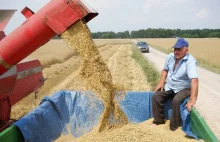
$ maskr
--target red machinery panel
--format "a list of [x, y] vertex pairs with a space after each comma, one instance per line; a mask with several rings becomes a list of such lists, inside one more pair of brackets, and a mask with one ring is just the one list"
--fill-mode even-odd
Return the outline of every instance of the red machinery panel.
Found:
[[43, 78], [41, 65], [39, 61], [37, 60], [32, 60], [30, 61], [22, 62], [18, 64], [12, 68], [7, 72], [1, 76], [0, 77], [0, 131], [2, 130], [9, 125], [10, 125], [11, 122], [9, 121], [10, 117], [11, 107], [12, 106], [31, 93], [36, 91], [38, 88], [42, 86], [44, 82], [44, 78]]
[[12, 94], [13, 93], [13, 89], [15, 85], [16, 79], [16, 74], [14, 74], [14, 75], [6, 77], [7, 78], [0, 78], [0, 99], [2, 99], [8, 96], [8, 94]]
[[10, 100], [12, 106], [13, 105], [29, 94], [35, 91], [41, 86], [43, 85], [44, 81], [41, 65], [39, 61], [38, 60], [35, 60], [31, 61], [20, 63], [17, 66], [17, 73], [16, 82], [14, 87], [13, 92], [10, 96]]

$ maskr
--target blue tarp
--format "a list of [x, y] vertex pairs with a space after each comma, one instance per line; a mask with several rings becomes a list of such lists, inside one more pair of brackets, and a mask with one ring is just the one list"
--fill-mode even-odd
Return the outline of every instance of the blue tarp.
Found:
[[[95, 97], [91, 92], [71, 91], [61, 91], [56, 93], [49, 97], [45, 97], [37, 108], [25, 116], [15, 123], [21, 131], [24, 137], [25, 141], [30, 142], [36, 141], [45, 142], [50, 142], [55, 140], [63, 133], [69, 133], [66, 129], [66, 125], [70, 126], [71, 133], [74, 137], [78, 137], [92, 130], [92, 128], [98, 124], [99, 118], [103, 110], [103, 106], [101, 101], [95, 98]], [[152, 103], [151, 103], [153, 92], [128, 92], [123, 100], [117, 99], [121, 108], [127, 116], [129, 121], [137, 123], [144, 121], [152, 117]], [[171, 101], [168, 101], [165, 105], [165, 118], [169, 119], [171, 114]], [[185, 131], [190, 132], [185, 134], [191, 134], [188, 136], [192, 136], [191, 133], [189, 122], [186, 121], [184, 128]], [[187, 118], [183, 120], [188, 120]]]
[[190, 114], [186, 107], [185, 107], [189, 98], [185, 99], [184, 101], [180, 106], [181, 115], [182, 123], [183, 121], [182, 129], [186, 134], [187, 136], [192, 137], [198, 140], [199, 140], [197, 136], [193, 133], [191, 129]]

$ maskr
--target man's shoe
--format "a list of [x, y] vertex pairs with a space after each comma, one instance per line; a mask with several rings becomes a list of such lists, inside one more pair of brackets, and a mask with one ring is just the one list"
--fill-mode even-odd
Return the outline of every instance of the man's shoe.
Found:
[[177, 127], [178, 128], [171, 127], [170, 126], [170, 130], [173, 131], [177, 130], [179, 128]]
[[165, 124], [165, 121], [159, 122], [157, 122], [153, 121], [153, 124], [160, 125], [161, 124]]

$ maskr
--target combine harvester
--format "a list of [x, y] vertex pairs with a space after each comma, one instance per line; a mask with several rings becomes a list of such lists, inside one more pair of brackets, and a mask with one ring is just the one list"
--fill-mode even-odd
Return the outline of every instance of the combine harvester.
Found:
[[[3, 30], [11, 18], [15, 11], [16, 10], [0, 10], [0, 142], [12, 142], [35, 141], [54, 141], [59, 137], [65, 128], [65, 124], [71, 123], [71, 133], [76, 137], [78, 137], [92, 129], [97, 124], [100, 113], [103, 109], [103, 107], [99, 101], [88, 99], [85, 94], [90, 92], [64, 91], [58, 92], [49, 97], [45, 97], [39, 107], [16, 122], [10, 119], [11, 107], [29, 94], [37, 91], [37, 89], [43, 85], [45, 80], [42, 73], [42, 69], [39, 60], [24, 60], [27, 56], [46, 43], [56, 35], [60, 35], [68, 29], [68, 28], [79, 20], [87, 22], [99, 14], [94, 12], [78, 0], [52, 0], [36, 13], [32, 11], [27, 7], [24, 8], [21, 13], [28, 19], [25, 22], [10, 34], [6, 37]], [[125, 99], [119, 102], [122, 109], [128, 117], [129, 121], [138, 122], [144, 121], [152, 117], [151, 108], [151, 99], [153, 92], [128, 92]], [[207, 141], [218, 141], [217, 139], [195, 108], [192, 109], [190, 120], [192, 131], [197, 137]], [[167, 118], [169, 118], [170, 112], [170, 102], [167, 102], [165, 109], [165, 114]], [[96, 107], [101, 111], [98, 111], [90, 106], [91, 103], [96, 104]]]

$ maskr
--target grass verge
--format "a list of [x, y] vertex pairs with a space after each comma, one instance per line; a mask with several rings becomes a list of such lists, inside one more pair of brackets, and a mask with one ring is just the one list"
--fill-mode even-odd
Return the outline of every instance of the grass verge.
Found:
[[214, 65], [209, 63], [203, 59], [199, 58], [196, 58], [199, 66], [206, 69], [215, 73], [220, 74], [220, 68]]
[[172, 48], [169, 49], [161, 47], [161, 46], [150, 44], [150, 48], [151, 47], [165, 53], [168, 54], [172, 52], [173, 52]]
[[158, 82], [159, 82], [160, 76], [159, 72], [158, 72], [152, 64], [148, 61], [146, 59], [142, 53], [136, 48], [134, 44], [133, 43], [131, 47], [132, 53], [132, 58], [134, 58], [137, 63], [141, 66], [144, 73], [146, 77], [146, 79], [150, 84], [153, 90], [154, 90]]

